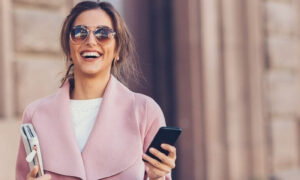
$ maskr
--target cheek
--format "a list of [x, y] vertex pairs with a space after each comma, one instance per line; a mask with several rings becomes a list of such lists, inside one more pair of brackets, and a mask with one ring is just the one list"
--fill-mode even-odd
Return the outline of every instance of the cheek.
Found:
[[75, 46], [71, 44], [69, 45], [70, 49], [70, 57], [74, 60], [76, 57], [76, 53], [78, 48]]
[[116, 43], [114, 42], [110, 44], [109, 47], [108, 46], [110, 56], [115, 56], [117, 54]]
[[74, 49], [72, 48], [70, 48], [70, 55], [73, 60], [75, 57], [74, 58], [75, 54]]

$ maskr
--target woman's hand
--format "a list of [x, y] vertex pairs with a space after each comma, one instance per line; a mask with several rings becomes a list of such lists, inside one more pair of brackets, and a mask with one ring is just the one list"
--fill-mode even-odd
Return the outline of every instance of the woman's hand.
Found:
[[26, 179], [27, 180], [51, 180], [51, 176], [48, 174], [41, 176], [37, 178], [36, 177], [36, 176], [38, 172], [38, 166], [34, 166], [34, 168], [27, 174]]
[[145, 162], [146, 167], [146, 171], [150, 179], [151, 180], [158, 180], [162, 179], [163, 180], [165, 175], [169, 174], [174, 167], [175, 169], [176, 152], [176, 148], [173, 146], [166, 144], [162, 144], [161, 147], [169, 152], [168, 156], [154, 148], [150, 148], [150, 152], [154, 155], [161, 160], [161, 162], [157, 161], [158, 160], [152, 158], [146, 154], [143, 154], [143, 159], [147, 161], [148, 162]]

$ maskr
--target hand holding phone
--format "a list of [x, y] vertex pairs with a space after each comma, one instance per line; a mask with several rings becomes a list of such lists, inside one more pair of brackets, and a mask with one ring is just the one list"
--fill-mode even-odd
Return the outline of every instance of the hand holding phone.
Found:
[[161, 127], [155, 136], [153, 140], [149, 146], [146, 152], [146, 154], [155, 159], [161, 162], [161, 160], [155, 156], [151, 153], [150, 153], [149, 149], [152, 147], [165, 154], [168, 155], [169, 152], [161, 148], [161, 144], [168, 144], [174, 146], [175, 143], [179, 137], [182, 131], [182, 129], [177, 127]]

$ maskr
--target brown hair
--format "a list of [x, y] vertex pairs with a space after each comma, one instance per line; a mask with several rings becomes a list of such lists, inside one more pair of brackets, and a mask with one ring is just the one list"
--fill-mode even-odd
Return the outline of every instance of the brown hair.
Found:
[[135, 49], [133, 40], [131, 34], [128, 29], [123, 19], [116, 10], [110, 3], [106, 2], [83, 1], [79, 3], [72, 9], [70, 13], [66, 18], [63, 24], [60, 36], [60, 40], [61, 46], [63, 51], [66, 56], [66, 72], [65, 76], [61, 79], [61, 87], [67, 79], [74, 80], [73, 64], [70, 55], [69, 34], [76, 18], [83, 12], [88, 10], [97, 9], [102, 9], [108, 14], [111, 19], [113, 26], [113, 28], [116, 33], [115, 39], [116, 41], [116, 47], [115, 51], [117, 52], [119, 59], [118, 61], [114, 60], [112, 64], [111, 73], [124, 84], [127, 84], [129, 79], [132, 78], [137, 81], [139, 75], [139, 71], [137, 69], [137, 63], [135, 60]]

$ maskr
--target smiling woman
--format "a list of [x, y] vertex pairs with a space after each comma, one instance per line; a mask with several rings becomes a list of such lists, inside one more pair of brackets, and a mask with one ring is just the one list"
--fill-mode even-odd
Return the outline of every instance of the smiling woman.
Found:
[[[161, 147], [168, 152], [168, 156], [154, 148], [150, 152], [161, 161], [158, 161], [145, 154], [146, 150], [159, 128], [166, 125], [164, 116], [160, 108], [152, 98], [133, 92], [123, 85], [129, 77], [136, 74], [136, 67], [132, 57], [134, 53], [134, 48], [131, 36], [122, 18], [110, 3], [102, 2], [98, 3], [90, 1], [84, 1], [75, 6], [64, 22], [61, 33], [61, 44], [66, 57], [67, 72], [57, 93], [51, 96], [40, 99], [28, 105], [24, 112], [23, 123], [31, 123], [35, 129], [40, 142], [40, 148], [44, 165], [45, 175], [39, 178], [48, 179], [85, 179], [89, 180], [102, 179], [112, 180], [121, 179], [139, 180], [144, 179], [154, 180], [171, 179], [171, 170], [175, 167], [176, 153], [176, 148], [165, 143]], [[20, 145], [17, 163], [16, 176], [18, 180], [35, 179], [38, 171], [38, 166], [30, 170], [25, 160], [26, 155], [24, 146]]]

